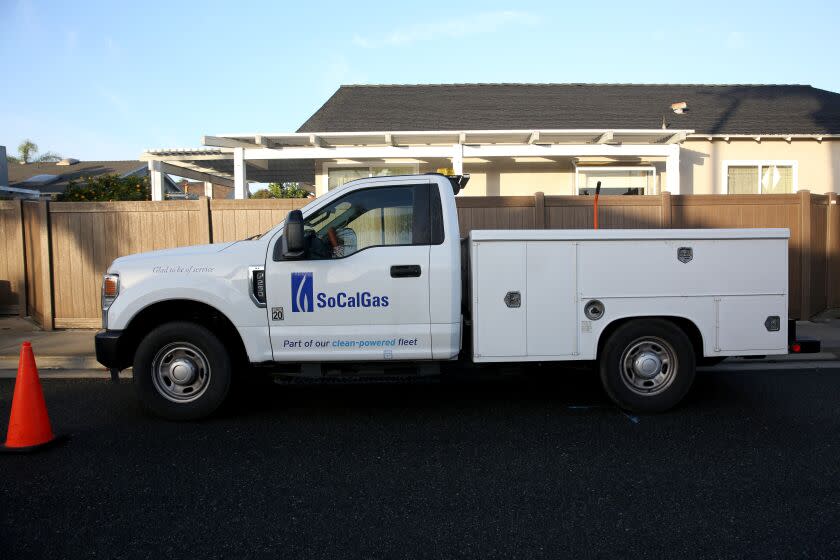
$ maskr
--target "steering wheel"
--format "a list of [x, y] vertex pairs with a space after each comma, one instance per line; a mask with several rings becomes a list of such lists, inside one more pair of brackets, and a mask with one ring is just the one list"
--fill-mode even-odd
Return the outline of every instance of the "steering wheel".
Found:
[[339, 246], [339, 239], [335, 230], [332, 226], [327, 231], [327, 236], [330, 246], [334, 249]]

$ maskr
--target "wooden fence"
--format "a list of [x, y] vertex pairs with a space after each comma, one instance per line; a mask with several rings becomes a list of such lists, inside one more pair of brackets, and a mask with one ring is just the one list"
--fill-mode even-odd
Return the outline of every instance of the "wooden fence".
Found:
[[[101, 276], [111, 261], [119, 256], [164, 248], [241, 239], [265, 231], [283, 219], [289, 210], [303, 206], [307, 200], [203, 200], [191, 201], [80, 203], [0, 201], [0, 312], [28, 314], [46, 328], [98, 327], [101, 323], [100, 302]], [[786, 227], [791, 230], [789, 270], [791, 318], [810, 317], [826, 309], [840, 306], [840, 215], [835, 194], [818, 195], [803, 192], [787, 195], [711, 195], [601, 196], [599, 221], [602, 228], [717, 228]], [[473, 229], [576, 229], [593, 227], [592, 198], [575, 196], [545, 196], [539, 192], [533, 196], [457, 198], [461, 236]]]
[[23, 295], [25, 293], [22, 212], [20, 199], [11, 201], [0, 201], [0, 313], [7, 314], [16, 314], [26, 307]]

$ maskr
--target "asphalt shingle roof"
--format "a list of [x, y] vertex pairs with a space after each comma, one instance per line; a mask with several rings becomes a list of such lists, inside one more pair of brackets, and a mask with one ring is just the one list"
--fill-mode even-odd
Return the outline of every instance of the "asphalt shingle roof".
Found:
[[[147, 163], [135, 160], [126, 161], [81, 161], [72, 165], [57, 165], [57, 163], [30, 163], [26, 164], [8, 163], [9, 186], [14, 187], [38, 190], [44, 193], [59, 193], [64, 191], [71, 180], [81, 181], [83, 177], [111, 174], [123, 175], [146, 167]], [[38, 175], [54, 175], [58, 177], [56, 180], [40, 186], [36, 184], [27, 183], [26, 180]]]
[[[348, 132], [402, 130], [574, 129], [579, 128], [611, 129], [660, 128], [665, 115], [668, 128], [691, 129], [702, 134], [840, 134], [840, 94], [804, 85], [654, 85], [612, 84], [441, 84], [433, 85], [343, 85], [299, 128], [299, 132]], [[671, 103], [687, 101], [689, 111], [677, 116], [670, 109]]]

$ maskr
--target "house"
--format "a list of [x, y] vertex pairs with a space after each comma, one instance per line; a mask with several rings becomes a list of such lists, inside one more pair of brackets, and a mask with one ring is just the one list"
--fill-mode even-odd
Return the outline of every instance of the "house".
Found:
[[203, 137], [204, 149], [150, 150], [140, 158], [167, 168], [187, 167], [234, 182], [236, 199], [245, 197], [248, 181], [296, 181], [314, 185], [318, 195], [357, 177], [439, 171], [471, 174], [470, 186], [461, 195], [529, 195], [539, 190], [548, 195], [590, 195], [599, 181], [605, 194], [697, 194], [788, 193], [806, 189], [815, 193], [840, 192], [840, 94], [804, 85], [644, 85], [622, 84], [444, 84], [436, 85], [353, 85], [340, 87], [295, 133], [226, 134]]
[[[71, 181], [83, 182], [85, 177], [92, 177], [115, 174], [121, 177], [140, 176], [149, 176], [148, 163], [135, 160], [123, 161], [84, 161], [68, 158], [57, 162], [40, 162], [23, 164], [12, 162], [8, 163], [8, 189], [6, 193], [14, 197], [31, 198], [54, 198], [65, 190]], [[166, 187], [165, 192], [168, 196], [181, 194], [181, 190], [172, 179], [167, 176], [164, 180]]]

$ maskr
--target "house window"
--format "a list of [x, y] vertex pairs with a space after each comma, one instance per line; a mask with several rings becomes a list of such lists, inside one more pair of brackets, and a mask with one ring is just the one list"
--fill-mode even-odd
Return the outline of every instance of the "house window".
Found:
[[793, 193], [798, 189], [797, 181], [798, 170], [797, 162], [787, 161], [726, 161], [723, 166], [724, 180], [729, 194], [776, 194]]
[[383, 166], [333, 167], [325, 166], [326, 172], [328, 176], [328, 191], [338, 187], [346, 183], [357, 179], [370, 177], [404, 175], [415, 174], [418, 172], [418, 165], [387, 166]]
[[576, 167], [576, 181], [578, 193], [582, 195], [594, 195], [597, 183], [601, 182], [601, 194], [608, 195], [633, 195], [656, 194], [656, 175], [654, 167]]

